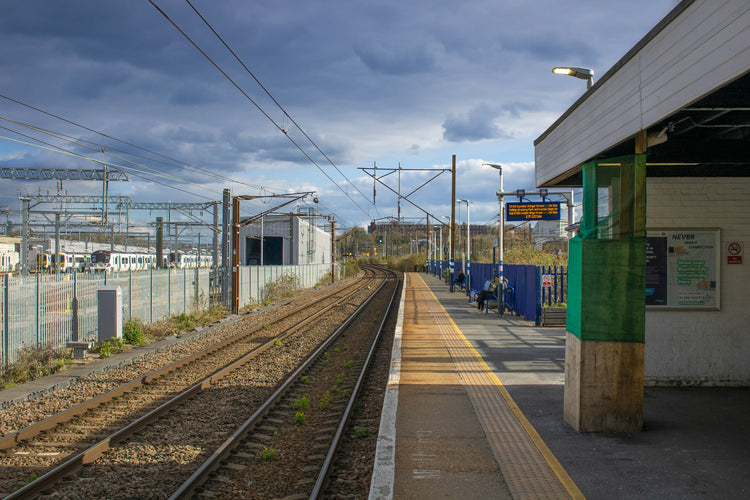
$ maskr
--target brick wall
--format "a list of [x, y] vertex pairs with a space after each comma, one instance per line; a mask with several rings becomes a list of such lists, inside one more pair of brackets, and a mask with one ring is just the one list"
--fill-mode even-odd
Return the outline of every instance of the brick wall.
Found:
[[[662, 310], [646, 310], [645, 373], [647, 384], [711, 385], [750, 385], [750, 178], [648, 178], [647, 183], [647, 227], [665, 229], [689, 228], [693, 229], [716, 228], [721, 230], [720, 257], [720, 281], [721, 307], [720, 311]], [[740, 240], [744, 245], [743, 265], [727, 265], [727, 243]]]

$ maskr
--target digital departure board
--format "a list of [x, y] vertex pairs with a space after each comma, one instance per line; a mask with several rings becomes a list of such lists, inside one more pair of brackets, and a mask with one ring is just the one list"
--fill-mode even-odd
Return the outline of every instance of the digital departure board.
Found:
[[561, 220], [560, 202], [534, 202], [518, 203], [512, 202], [506, 204], [506, 221], [524, 221], [547, 220]]

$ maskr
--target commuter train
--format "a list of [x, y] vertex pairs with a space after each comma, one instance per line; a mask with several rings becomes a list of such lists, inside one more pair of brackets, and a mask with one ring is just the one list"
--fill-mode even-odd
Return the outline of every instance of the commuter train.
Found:
[[[111, 272], [136, 271], [152, 269], [157, 267], [156, 255], [140, 252], [122, 252], [106, 250], [97, 250], [90, 254], [84, 253], [60, 252], [57, 256], [52, 252], [41, 252], [32, 250], [30, 272], [56, 272], [58, 265], [61, 273], [92, 271], [99, 272]], [[188, 269], [193, 268], [211, 268], [213, 261], [211, 255], [190, 253], [179, 251], [164, 254], [162, 268]], [[20, 256], [18, 251], [6, 252], [0, 251], [0, 273], [10, 273], [17, 272], [20, 268]]]
[[108, 250], [97, 250], [91, 254], [89, 268], [93, 272], [112, 272], [135, 271], [151, 269], [156, 267], [156, 256], [151, 254], [138, 253], [115, 252]]
[[180, 251], [169, 253], [168, 262], [169, 262], [168, 267], [179, 268], [177, 269], [192, 268], [210, 268], [212, 264], [212, 256], [204, 254], [200, 255], [192, 253], [187, 253]]
[[58, 254], [50, 253], [38, 253], [36, 257], [36, 267], [38, 271], [48, 271], [55, 272], [59, 266], [60, 272], [65, 272], [82, 271], [86, 270], [90, 257], [88, 254], [64, 252]]
[[[137, 253], [114, 252], [107, 250], [97, 250], [91, 254], [89, 269], [95, 272], [111, 272], [136, 271], [152, 269], [157, 267], [156, 255], [151, 254]], [[164, 256], [162, 267], [167, 268], [186, 269], [199, 267], [204, 268], [212, 267], [212, 260], [210, 256], [193, 254], [176, 251]]]

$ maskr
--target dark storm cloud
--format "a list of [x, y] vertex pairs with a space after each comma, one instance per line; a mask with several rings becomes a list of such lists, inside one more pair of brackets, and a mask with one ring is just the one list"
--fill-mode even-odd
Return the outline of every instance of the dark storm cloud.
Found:
[[219, 96], [212, 89], [207, 86], [193, 83], [187, 83], [179, 86], [169, 97], [168, 102], [174, 105], [181, 106], [185, 105], [190, 106], [200, 105], [218, 102]]
[[492, 106], [484, 105], [479, 105], [465, 114], [449, 114], [443, 125], [443, 138], [448, 141], [455, 142], [461, 142], [468, 141], [473, 142], [488, 139], [492, 139], [511, 138], [510, 134], [502, 130], [495, 122], [499, 116], [498, 110]]
[[595, 45], [583, 41], [561, 36], [542, 33], [527, 33], [520, 36], [506, 39], [503, 43], [504, 49], [526, 54], [536, 60], [545, 61], [554, 65], [568, 60], [587, 61], [591, 65], [598, 63], [600, 55]]
[[435, 63], [435, 57], [423, 48], [413, 48], [398, 46], [393, 46], [389, 47], [372, 45], [374, 46], [364, 46], [358, 47], [355, 51], [358, 56], [366, 66], [375, 72], [391, 75], [406, 75], [410, 74], [428, 72], [434, 69]]
[[123, 68], [108, 68], [99, 67], [79, 70], [69, 76], [62, 86], [63, 94], [69, 96], [85, 100], [96, 100], [102, 98], [107, 91], [111, 91], [116, 92], [118, 87], [124, 84], [130, 79], [131, 73]]
[[[581, 87], [551, 74], [551, 66], [559, 64], [594, 65], [601, 75], [674, 5], [674, 0], [637, 0], [622, 2], [540, 0], [536, 2], [481, 0], [463, 4], [448, 0], [367, 2], [336, 0], [317, 2], [294, 0], [193, 0], [197, 7], [287, 111], [350, 178], [360, 178], [356, 166], [405, 161], [424, 168], [441, 163], [453, 148], [465, 157], [513, 155], [518, 164], [533, 161], [532, 139], [581, 93]], [[0, 93], [177, 160], [131, 158], [160, 172], [204, 184], [227, 183], [177, 165], [190, 164], [241, 180], [261, 176], [287, 187], [320, 185], [322, 192], [338, 193], [336, 209], [362, 215], [289, 139], [293, 138], [337, 182], [343, 179], [290, 122], [182, 0], [156, 1], [250, 96], [241, 95], [147, 0], [115, 1], [6, 0], [0, 18]], [[100, 150], [120, 148], [141, 155], [150, 155], [0, 98], [0, 116], [92, 141]], [[0, 165], [90, 167], [92, 162], [0, 139]], [[106, 158], [85, 148], [39, 134], [42, 139], [91, 157]], [[136, 180], [129, 187], [134, 193], [178, 199], [165, 187], [139, 190]], [[529, 169], [514, 173], [525, 180], [531, 175]], [[7, 131], [0, 134], [33, 143]]]

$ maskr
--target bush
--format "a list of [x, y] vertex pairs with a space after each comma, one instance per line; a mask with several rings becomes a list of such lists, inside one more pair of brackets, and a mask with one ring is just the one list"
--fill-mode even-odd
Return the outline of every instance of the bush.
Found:
[[3, 388], [9, 388], [15, 385], [37, 379], [57, 372], [63, 370], [66, 366], [66, 362], [69, 358], [67, 349], [55, 348], [50, 345], [44, 345], [36, 347], [26, 347], [19, 352], [17, 361], [9, 365], [6, 369], [2, 369], [2, 384]]
[[351, 276], [355, 276], [360, 270], [359, 266], [356, 259], [352, 258], [345, 258], [345, 263], [343, 269], [343, 279]]
[[293, 295], [300, 287], [300, 280], [295, 274], [285, 274], [277, 279], [275, 282], [270, 282], [266, 283], [264, 288], [261, 293], [261, 302], [266, 305]]
[[304, 425], [306, 421], [306, 418], [304, 412], [296, 412], [294, 419], [294, 423], [297, 425]]
[[310, 403], [309, 399], [305, 396], [302, 396], [296, 399], [295, 399], [293, 403], [292, 402], [292, 407], [299, 410], [304, 410], [309, 408], [310, 407]]
[[276, 449], [265, 447], [261, 452], [261, 456], [264, 461], [270, 461], [274, 460], [278, 453], [278, 450]]
[[97, 346], [95, 350], [99, 352], [100, 358], [107, 358], [111, 357], [112, 346], [108, 340], [102, 342]]
[[358, 439], [364, 439], [368, 437], [372, 434], [372, 430], [368, 427], [356, 427], [354, 428], [355, 432], [355, 437]]
[[195, 322], [192, 315], [185, 313], [181, 313], [174, 318], [175, 322], [175, 326], [181, 331], [187, 331], [192, 330], [195, 326]]
[[127, 320], [123, 326], [123, 337], [127, 343], [137, 345], [142, 345], [146, 343], [145, 332], [142, 324], [137, 320]]

